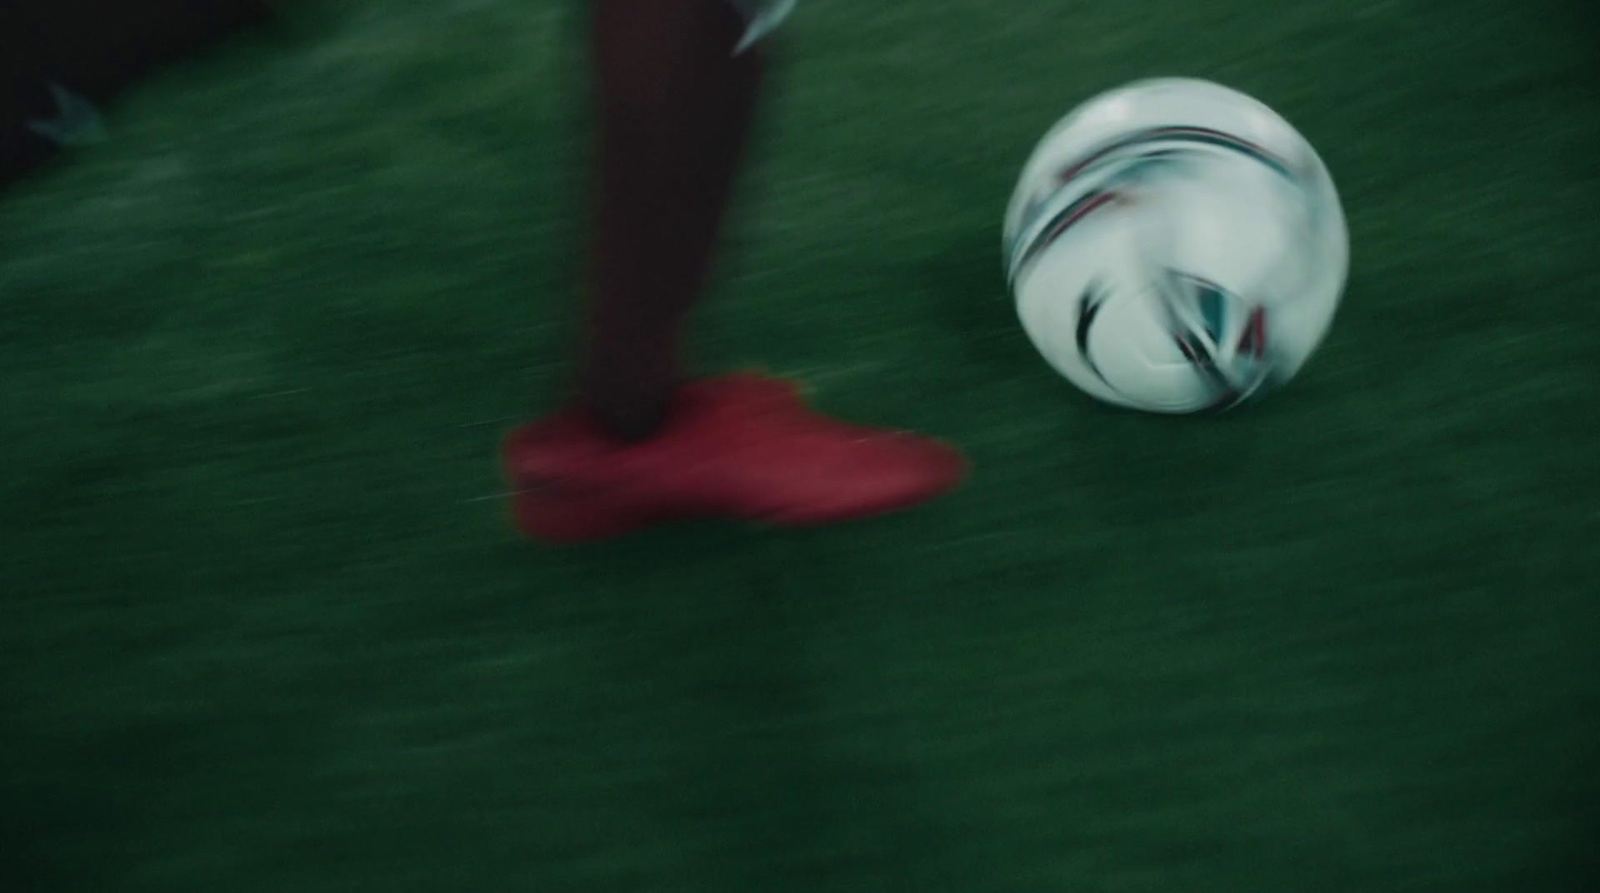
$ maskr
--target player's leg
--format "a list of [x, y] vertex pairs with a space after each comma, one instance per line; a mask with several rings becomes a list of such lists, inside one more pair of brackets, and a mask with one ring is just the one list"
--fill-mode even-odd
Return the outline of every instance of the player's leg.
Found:
[[791, 0], [735, 0], [746, 16], [734, 17], [726, 0], [594, 0], [594, 44], [601, 123], [598, 221], [592, 260], [593, 326], [576, 406], [510, 433], [503, 449], [507, 475], [513, 485], [515, 517], [526, 532], [548, 541], [578, 541], [616, 535], [651, 522], [705, 514], [796, 526], [843, 520], [915, 505], [952, 487], [965, 472], [961, 454], [943, 444], [911, 434], [852, 425], [821, 416], [804, 406], [792, 384], [764, 376], [734, 375], [683, 383], [678, 365], [677, 339], [684, 317], [705, 285], [717, 236], [753, 112], [761, 74], [759, 58], [747, 46], [784, 13]]
[[599, 119], [598, 206], [591, 256], [591, 333], [580, 382], [585, 401], [598, 418], [619, 437], [637, 440], [651, 433], [664, 418], [671, 394], [680, 383], [679, 337], [684, 317], [705, 287], [718, 235], [756, 107], [763, 66], [760, 46], [734, 53], [748, 23], [726, 0], [593, 0], [592, 47]]

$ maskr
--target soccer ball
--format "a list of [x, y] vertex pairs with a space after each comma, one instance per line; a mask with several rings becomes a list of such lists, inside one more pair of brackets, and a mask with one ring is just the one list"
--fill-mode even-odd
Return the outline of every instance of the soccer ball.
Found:
[[1228, 87], [1189, 78], [1140, 81], [1095, 97], [1064, 118], [1043, 138], [1024, 168], [1004, 223], [1004, 259], [1021, 324], [1047, 362], [1080, 389], [1105, 403], [1162, 414], [1228, 409], [1280, 387], [1296, 375], [1319, 346], [1333, 321], [1347, 278], [1349, 247], [1345, 216], [1330, 174], [1312, 146], [1288, 122], [1262, 103]]

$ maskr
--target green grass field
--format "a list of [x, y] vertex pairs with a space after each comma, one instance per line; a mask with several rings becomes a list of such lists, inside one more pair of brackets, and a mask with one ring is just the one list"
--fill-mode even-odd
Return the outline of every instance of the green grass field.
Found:
[[[1105, 893], [1586, 893], [1600, 888], [1600, 472], [1599, 52], [1579, 4], [1422, 0], [1305, 4], [976, 0], [872, 4], [809, 0], [784, 36], [785, 59], [722, 276], [695, 345], [705, 369], [755, 362], [807, 378], [828, 410], [945, 434], [969, 448], [979, 469], [970, 487], [925, 511], [845, 528], [779, 535], [697, 524], [571, 551], [521, 543], [505, 524], [494, 450], [506, 426], [550, 406], [566, 386], [582, 126], [577, 7], [551, 0], [349, 0], [151, 80], [111, 113], [113, 139], [0, 199], [0, 460], [5, 468], [0, 588], [0, 888], [9, 891], [497, 891]], [[1102, 411], [1050, 374], [1016, 326], [1000, 271], [998, 226], [1014, 176], [1038, 135], [1077, 101], [1123, 80], [1162, 73], [1213, 77], [1255, 93], [1291, 118], [1323, 151], [1349, 204], [1354, 276], [1336, 331], [1300, 381], [1260, 407], [1215, 419], [1165, 419]]]

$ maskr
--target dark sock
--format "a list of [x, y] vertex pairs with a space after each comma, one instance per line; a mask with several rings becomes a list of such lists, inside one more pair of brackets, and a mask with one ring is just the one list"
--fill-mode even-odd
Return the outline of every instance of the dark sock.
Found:
[[580, 384], [583, 403], [616, 436], [631, 440], [646, 438], [662, 423], [682, 374], [679, 364], [679, 336], [685, 317], [705, 288], [715, 246], [756, 105], [763, 65], [755, 49], [734, 58], [732, 51], [742, 31], [742, 22], [724, 0], [593, 0], [593, 33], [599, 113], [598, 208], [590, 260], [591, 328]]

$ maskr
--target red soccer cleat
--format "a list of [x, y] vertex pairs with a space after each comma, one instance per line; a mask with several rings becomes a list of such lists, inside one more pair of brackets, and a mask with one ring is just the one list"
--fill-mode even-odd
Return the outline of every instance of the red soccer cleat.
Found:
[[533, 537], [554, 542], [579, 542], [616, 536], [658, 522], [692, 518], [722, 517], [783, 526], [805, 526], [862, 518], [914, 506], [948, 491], [963, 479], [967, 462], [954, 447], [918, 435], [857, 426], [822, 416], [804, 405], [792, 383], [750, 373], [699, 381], [681, 388], [666, 426], [650, 440], [627, 445], [610, 438], [580, 409], [512, 430], [503, 444], [504, 468], [515, 491], [513, 509], [518, 526]]

